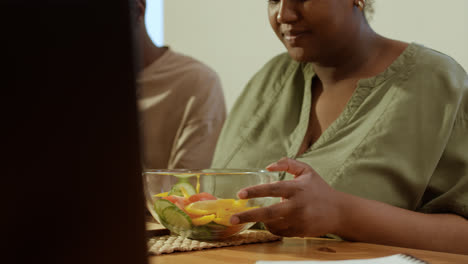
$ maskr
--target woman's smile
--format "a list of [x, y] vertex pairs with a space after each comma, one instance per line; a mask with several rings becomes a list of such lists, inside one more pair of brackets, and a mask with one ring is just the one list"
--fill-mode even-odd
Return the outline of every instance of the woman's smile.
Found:
[[289, 44], [291, 46], [295, 46], [299, 44], [298, 42], [302, 39], [310, 35], [311, 33], [310, 31], [304, 30], [284, 30], [286, 31], [282, 31], [281, 34], [285, 42]]

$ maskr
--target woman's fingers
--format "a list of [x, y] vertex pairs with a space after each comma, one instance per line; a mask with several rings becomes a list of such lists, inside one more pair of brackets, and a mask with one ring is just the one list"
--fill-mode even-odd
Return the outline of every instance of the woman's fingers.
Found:
[[302, 222], [296, 218], [292, 219], [284, 218], [279, 218], [281, 219], [276, 219], [271, 221], [267, 221], [263, 222], [267, 230], [276, 235], [287, 237], [302, 236], [303, 229]]
[[253, 209], [240, 213], [235, 214], [231, 218], [231, 224], [237, 224], [251, 222], [266, 222], [274, 220], [282, 219], [286, 219], [289, 217], [294, 217], [293, 211], [295, 207], [290, 201], [285, 201], [270, 206], [261, 208]]
[[269, 231], [273, 234], [280, 236], [287, 237], [302, 237], [301, 230], [300, 228], [293, 225], [286, 226], [282, 226], [278, 224], [275, 225], [265, 224], [266, 227], [268, 231]]
[[306, 173], [315, 173], [315, 172], [310, 166], [305, 163], [301, 162], [288, 158], [283, 158], [278, 161], [269, 165], [268, 165], [266, 169], [270, 171], [284, 171], [294, 175], [297, 177]]
[[297, 182], [293, 181], [282, 181], [266, 184], [257, 185], [245, 188], [240, 190], [237, 195], [241, 199], [246, 199], [260, 197], [281, 197], [288, 198], [294, 195], [297, 190]]

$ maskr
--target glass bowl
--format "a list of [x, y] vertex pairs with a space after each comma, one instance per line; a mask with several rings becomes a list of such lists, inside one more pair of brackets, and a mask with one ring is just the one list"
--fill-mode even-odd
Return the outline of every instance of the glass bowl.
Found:
[[148, 209], [154, 218], [172, 232], [185, 237], [202, 240], [221, 240], [236, 234], [251, 227], [254, 223], [247, 223], [235, 225], [230, 225], [230, 217], [235, 213], [271, 205], [278, 201], [279, 198], [265, 197], [243, 200], [237, 199], [237, 192], [241, 189], [249, 186], [274, 182], [279, 180], [278, 172], [271, 172], [264, 170], [227, 169], [214, 169], [192, 170], [178, 169], [176, 170], [145, 170], [143, 173], [146, 203]]

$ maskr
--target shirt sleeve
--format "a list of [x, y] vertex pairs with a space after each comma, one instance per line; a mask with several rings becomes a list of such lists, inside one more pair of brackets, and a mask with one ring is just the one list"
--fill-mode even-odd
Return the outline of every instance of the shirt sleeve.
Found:
[[195, 74], [193, 79], [192, 88], [197, 90], [184, 107], [185, 107], [182, 123], [179, 127], [169, 160], [168, 168], [177, 168], [200, 169], [208, 168], [210, 166], [217, 140], [226, 117], [226, 108], [221, 83], [216, 73], [210, 69], [204, 67], [202, 71]]
[[468, 76], [465, 78], [463, 91], [460, 97], [460, 108], [450, 136], [443, 154], [423, 196], [422, 203], [419, 211], [427, 213], [454, 213], [468, 219]]

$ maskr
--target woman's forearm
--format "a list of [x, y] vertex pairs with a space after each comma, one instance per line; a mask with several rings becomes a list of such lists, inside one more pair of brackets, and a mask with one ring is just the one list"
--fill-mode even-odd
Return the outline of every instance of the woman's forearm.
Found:
[[347, 240], [360, 241], [396, 246], [464, 254], [468, 254], [468, 221], [462, 217], [452, 214], [425, 214], [403, 209], [379, 202], [365, 199], [340, 192], [340, 218], [341, 220], [335, 233]]

